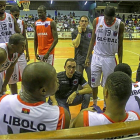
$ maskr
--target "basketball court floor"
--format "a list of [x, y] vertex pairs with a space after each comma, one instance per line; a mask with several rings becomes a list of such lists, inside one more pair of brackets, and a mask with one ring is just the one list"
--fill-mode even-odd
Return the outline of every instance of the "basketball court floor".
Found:
[[[140, 46], [140, 40], [131, 40], [133, 41], [128, 40], [124, 40], [123, 45], [124, 46], [123, 53], [123, 63], [126, 63], [130, 65], [133, 73], [132, 76], [132, 80], [135, 81], [136, 79], [136, 71], [138, 67], [139, 62]], [[57, 45], [55, 49], [55, 55], [54, 66], [57, 72], [64, 71], [64, 64], [66, 59], [69, 58], [73, 58], [74, 56], [74, 47], [73, 49], [72, 45], [70, 38], [69, 40], [59, 40]], [[35, 61], [34, 50], [34, 41], [32, 40], [28, 40], [29, 51], [30, 55], [30, 62], [28, 62], [28, 64], [33, 62]], [[70, 107], [71, 115], [72, 118], [75, 118], [78, 113], [79, 113], [81, 106], [82, 105], [76, 105], [78, 106]], [[98, 104], [101, 108], [102, 110], [103, 106], [103, 91], [102, 87], [99, 87], [99, 93], [98, 98], [99, 96], [100, 100], [98, 100]], [[21, 87], [21, 83], [19, 81], [18, 86], [19, 91]], [[84, 71], [84, 76], [87, 81], [87, 77], [85, 72]], [[10, 93], [9, 89], [7, 87], [7, 93]], [[90, 104], [91, 106], [93, 102], [91, 100]], [[118, 57], [116, 54], [116, 58]]]

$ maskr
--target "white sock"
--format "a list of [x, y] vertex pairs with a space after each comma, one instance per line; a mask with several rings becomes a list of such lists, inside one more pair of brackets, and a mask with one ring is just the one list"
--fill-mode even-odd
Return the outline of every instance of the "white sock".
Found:
[[104, 100], [104, 107], [106, 107], [106, 104]]
[[97, 99], [93, 99], [93, 104], [96, 105], [97, 105]]

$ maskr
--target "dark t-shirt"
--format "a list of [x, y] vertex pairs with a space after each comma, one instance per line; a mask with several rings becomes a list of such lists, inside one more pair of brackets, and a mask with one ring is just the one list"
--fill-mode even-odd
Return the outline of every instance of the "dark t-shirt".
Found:
[[[80, 65], [85, 63], [86, 58], [90, 42], [92, 35], [92, 30], [88, 28], [87, 28], [85, 32], [82, 32], [81, 36], [81, 40], [79, 45], [76, 49], [75, 47], [75, 58], [73, 59], [75, 59], [77, 64]], [[78, 29], [77, 29], [73, 31], [71, 35], [72, 35], [72, 40], [74, 40], [76, 38], [78, 33]]]
[[59, 99], [67, 99], [73, 92], [77, 90], [78, 86], [79, 85], [83, 85], [87, 83], [87, 82], [84, 78], [81, 73], [75, 71], [75, 72], [72, 78], [68, 78], [66, 75], [66, 73], [64, 70], [63, 72], [59, 72], [57, 75], [57, 77], [59, 81], [59, 90], [55, 93], [55, 97]]

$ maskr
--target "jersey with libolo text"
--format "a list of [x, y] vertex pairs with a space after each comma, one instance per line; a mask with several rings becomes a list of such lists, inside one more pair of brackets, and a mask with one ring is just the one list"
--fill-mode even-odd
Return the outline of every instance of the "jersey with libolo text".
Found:
[[23, 133], [28, 132], [45, 131], [49, 131], [54, 130], [63, 129], [65, 125], [65, 118], [64, 109], [63, 107], [53, 106], [52, 106], [47, 103], [43, 101], [42, 101], [35, 103], [30, 103], [23, 101], [20, 97], [20, 95], [4, 95], [0, 100], [0, 111], [1, 115], [0, 120], [0, 135], [10, 134]]
[[119, 28], [121, 20], [117, 18], [115, 18], [113, 24], [111, 25], [110, 26], [105, 23], [104, 16], [102, 16], [97, 18], [96, 19], [96, 31], [95, 29], [96, 38], [94, 46], [94, 53], [98, 55], [107, 56], [115, 56], [115, 53], [119, 52], [118, 51], [118, 42]]
[[14, 34], [15, 30], [14, 32], [14, 20], [12, 15], [8, 13], [5, 12], [4, 16], [6, 17], [2, 20], [0, 20], [0, 43], [4, 43], [9, 42], [9, 39], [12, 34]]
[[126, 111], [132, 111], [130, 110], [137, 112], [140, 116], [140, 82], [135, 82], [137, 83], [132, 83], [132, 90], [131, 95], [128, 100], [126, 104], [126, 108], [125, 106]]
[[[52, 34], [51, 25], [51, 21], [53, 21], [52, 19], [48, 18], [47, 17], [45, 21], [41, 21], [41, 19], [37, 20], [35, 23], [36, 32], [37, 36], [38, 44], [38, 51], [39, 55], [45, 55], [48, 51], [50, 48], [52, 44], [54, 39]], [[49, 54], [54, 54], [54, 48], [51, 53]]]
[[[83, 113], [84, 119], [84, 126], [94, 126], [103, 125], [115, 123], [109, 116], [104, 113], [100, 113], [88, 111], [84, 111]], [[131, 121], [140, 120], [140, 117], [139, 116], [136, 112], [130, 111], [126, 113], [126, 117], [122, 120], [119, 122], [127, 122]], [[127, 137], [133, 136], [137, 136], [138, 134], [139, 133], [134, 133], [136, 134], [133, 134], [121, 136], [110, 138], [106, 138], [109, 139], [115, 139]]]

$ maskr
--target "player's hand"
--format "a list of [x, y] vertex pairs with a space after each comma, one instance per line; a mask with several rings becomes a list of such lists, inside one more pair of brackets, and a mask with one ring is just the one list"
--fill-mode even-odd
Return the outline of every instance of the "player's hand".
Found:
[[66, 103], [71, 104], [72, 104], [72, 103], [76, 96], [76, 92], [73, 92], [68, 98], [66, 102]]
[[78, 28], [78, 32], [81, 33], [82, 33], [82, 29], [79, 24]]
[[90, 66], [90, 62], [89, 58], [86, 58], [85, 63], [85, 67], [89, 67]]
[[36, 59], [39, 60], [40, 60], [40, 56], [37, 54], [36, 55]]
[[30, 58], [29, 53], [26, 53], [26, 61], [29, 62], [30, 60]]
[[49, 56], [49, 53], [46, 53], [43, 58], [43, 60], [45, 63], [48, 58]]

